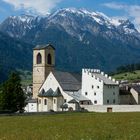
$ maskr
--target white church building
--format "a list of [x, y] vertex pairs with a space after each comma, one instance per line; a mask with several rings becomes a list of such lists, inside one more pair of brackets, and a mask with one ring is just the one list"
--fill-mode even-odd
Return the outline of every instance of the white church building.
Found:
[[33, 98], [30, 103], [30, 101], [29, 100], [25, 110], [28, 112], [45, 112], [53, 110], [53, 111], [72, 110], [81, 110], [80, 106], [83, 105], [114, 105], [119, 104], [119, 83], [110, 77], [99, 70], [95, 69], [82, 69], [82, 73], [81, 74], [59, 71], [55, 70], [55, 49], [52, 45], [48, 44], [50, 45], [39, 45], [34, 48], [33, 57]]

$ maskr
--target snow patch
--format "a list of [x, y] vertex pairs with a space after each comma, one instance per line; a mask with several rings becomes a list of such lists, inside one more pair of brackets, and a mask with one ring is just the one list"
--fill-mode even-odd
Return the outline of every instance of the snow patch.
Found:
[[119, 19], [115, 19], [115, 17], [113, 20], [113, 18], [109, 21], [115, 26], [119, 26], [121, 23]]

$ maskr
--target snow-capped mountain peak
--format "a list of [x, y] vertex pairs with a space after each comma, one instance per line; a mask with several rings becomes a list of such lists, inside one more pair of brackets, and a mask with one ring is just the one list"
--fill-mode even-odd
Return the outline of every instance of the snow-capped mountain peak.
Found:
[[[1, 24], [0, 29], [5, 31], [12, 36], [21, 37], [27, 34], [27, 32], [34, 28], [36, 28], [38, 25], [43, 27], [40, 27], [46, 29], [51, 25], [58, 25], [63, 28], [66, 32], [72, 36], [77, 37], [78, 37], [80, 41], [82, 41], [84, 37], [85, 32], [88, 32], [95, 35], [102, 34], [105, 36], [115, 37], [115, 35], [119, 33], [128, 34], [133, 34], [138, 35], [139, 33], [135, 28], [134, 24], [133, 24], [128, 20], [124, 20], [116, 18], [109, 17], [104, 14], [105, 13], [91, 11], [84, 9], [68, 8], [64, 8], [56, 11], [48, 15], [42, 17], [42, 16], [23, 15], [19, 16], [12, 16], [8, 18]], [[117, 32], [117, 33], [114, 32], [118, 31]]]
[[18, 20], [19, 21], [28, 23], [34, 19], [36, 17], [29, 15], [23, 15], [25, 14], [18, 16], [10, 16], [9, 19], [14, 20]]
[[48, 16], [49, 21], [50, 20], [55, 20], [53, 19], [59, 16], [59, 18], [61, 17], [66, 18], [64, 17], [68, 18], [68, 17], [72, 19], [71, 16], [72, 18], [72, 16], [85, 18], [86, 17], [90, 18], [96, 22], [101, 25], [105, 25], [109, 27], [107, 28], [112, 28], [112, 26], [118, 27], [119, 26], [123, 23], [122, 21], [126, 22], [125, 21], [127, 20], [122, 20], [115, 18], [108, 17], [108, 16], [103, 13], [96, 11], [96, 12], [85, 10], [87, 9], [83, 9], [69, 8], [62, 8], [64, 9], [60, 9], [53, 13]]

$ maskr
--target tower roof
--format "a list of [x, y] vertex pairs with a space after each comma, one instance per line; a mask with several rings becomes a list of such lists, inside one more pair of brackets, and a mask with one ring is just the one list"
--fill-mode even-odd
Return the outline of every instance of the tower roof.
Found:
[[56, 49], [52, 46], [54, 45], [49, 44], [45, 44], [43, 45], [38, 45], [33, 49], [35, 50], [48, 49], [50, 48], [55, 50]]

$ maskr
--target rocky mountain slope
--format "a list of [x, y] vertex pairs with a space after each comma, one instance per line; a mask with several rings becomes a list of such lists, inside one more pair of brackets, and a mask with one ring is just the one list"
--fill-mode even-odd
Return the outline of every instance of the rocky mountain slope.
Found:
[[[113, 19], [108, 17], [102, 13], [98, 12], [92, 12], [85, 10], [70, 8], [65, 9], [61, 9], [56, 11], [45, 17], [35, 17], [27, 15], [15, 16], [7, 18], [0, 26], [0, 31], [5, 33], [12, 37], [34, 45], [39, 44], [50, 43], [54, 45], [56, 49], [56, 64], [57, 68], [62, 69], [74, 71], [80, 71], [82, 67], [99, 68], [106, 71], [111, 71], [120, 65], [139, 62], [140, 58], [140, 34], [135, 27], [133, 23], [128, 20], [123, 20]], [[32, 62], [32, 59], [29, 61]]]

